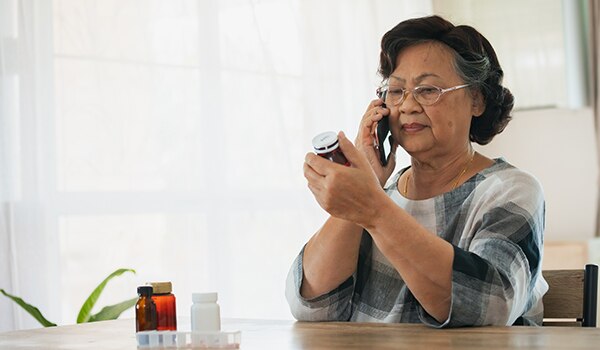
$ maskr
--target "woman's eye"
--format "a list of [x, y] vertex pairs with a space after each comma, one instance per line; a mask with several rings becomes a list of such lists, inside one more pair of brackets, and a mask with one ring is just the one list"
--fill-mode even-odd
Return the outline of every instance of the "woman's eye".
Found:
[[433, 94], [438, 92], [438, 90], [436, 88], [432, 87], [424, 87], [426, 86], [418, 88], [418, 93], [421, 94]]

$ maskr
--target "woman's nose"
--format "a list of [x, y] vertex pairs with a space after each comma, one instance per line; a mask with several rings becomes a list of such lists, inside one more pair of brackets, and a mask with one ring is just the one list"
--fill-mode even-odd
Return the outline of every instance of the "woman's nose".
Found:
[[402, 102], [398, 107], [399, 110], [401, 114], [408, 114], [416, 112], [422, 112], [422, 106], [416, 100], [413, 93], [408, 93], [405, 97], [405, 98]]

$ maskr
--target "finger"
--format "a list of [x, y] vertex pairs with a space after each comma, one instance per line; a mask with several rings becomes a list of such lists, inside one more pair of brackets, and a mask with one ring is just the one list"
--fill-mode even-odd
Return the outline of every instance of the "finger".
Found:
[[373, 144], [375, 135], [374, 131], [376, 127], [377, 123], [382, 117], [382, 115], [377, 113], [374, 109], [367, 114], [363, 118], [359, 127], [359, 132], [355, 141], [356, 145], [368, 145]]
[[307, 185], [311, 192], [316, 196], [318, 192], [319, 192], [323, 189], [323, 185], [324, 177], [320, 175], [312, 168], [305, 162], [303, 166], [304, 175], [307, 180]]
[[368, 120], [372, 122], [381, 120], [382, 117], [389, 115], [390, 111], [388, 108], [380, 106], [374, 106], [374, 107], [366, 111], [365, 115], [363, 117], [363, 121], [367, 121]]
[[307, 185], [309, 189], [314, 196], [317, 197], [318, 193], [320, 193], [320, 189], [316, 188], [315, 186], [310, 184], [309, 182], [308, 185]]
[[305, 157], [305, 163], [320, 176], [325, 176], [330, 173], [331, 173], [335, 166], [342, 166], [326, 159], [313, 153], [307, 153]]
[[369, 104], [365, 112], [365, 114], [367, 113], [374, 108], [374, 107], [383, 105], [383, 100], [379, 99], [373, 99]]
[[318, 183], [323, 180], [324, 177], [318, 173], [306, 163], [304, 163], [303, 168], [304, 177], [306, 178], [309, 183], [317, 184]]
[[379, 122], [385, 117], [389, 115], [390, 111], [389, 109], [380, 106], [376, 106], [366, 112], [361, 121], [360, 127], [360, 131], [357, 140], [360, 140], [360, 143], [372, 143], [373, 141], [372, 137], [374, 137], [378, 121]]
[[371, 131], [370, 129], [371, 134], [375, 137], [376, 136], [376, 132], [377, 128], [379, 122], [381, 122], [381, 120], [378, 120], [377, 123], [373, 123], [371, 126]]
[[341, 130], [338, 134], [338, 139], [340, 147], [345, 156], [354, 167], [361, 168], [366, 168], [369, 166], [367, 160], [350, 141]]
[[382, 116], [380, 117], [388, 116], [390, 113], [390, 109], [384, 106], [378, 106], [376, 110], [376, 114]]
[[388, 116], [390, 112], [389, 109], [379, 106], [375, 106], [367, 111], [363, 116], [360, 123], [359, 130], [358, 138], [363, 142], [367, 141], [366, 137], [370, 136], [374, 136], [374, 131], [377, 124], [380, 121], [386, 116]]

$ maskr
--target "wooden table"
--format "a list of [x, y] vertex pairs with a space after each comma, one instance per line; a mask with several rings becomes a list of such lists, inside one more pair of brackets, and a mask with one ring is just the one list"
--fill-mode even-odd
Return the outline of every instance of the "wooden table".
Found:
[[[417, 324], [330, 323], [311, 323], [286, 321], [252, 320], [223, 320], [223, 330], [242, 330], [241, 350], [264, 349], [419, 349], [508, 349], [519, 348], [560, 349], [600, 349], [600, 328], [550, 327], [485, 327], [436, 330]], [[133, 320], [126, 319], [85, 324], [0, 333], [0, 349], [105, 349], [136, 349]], [[189, 326], [184, 323], [179, 330], [189, 330]]]

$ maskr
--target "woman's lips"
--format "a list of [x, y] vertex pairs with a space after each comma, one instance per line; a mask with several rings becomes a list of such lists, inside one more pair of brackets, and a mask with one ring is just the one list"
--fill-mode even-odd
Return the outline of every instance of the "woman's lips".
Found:
[[417, 132], [422, 130], [427, 127], [426, 126], [422, 124], [416, 123], [412, 123], [408, 124], [404, 124], [402, 125], [402, 129], [406, 132], [412, 133], [413, 132]]

